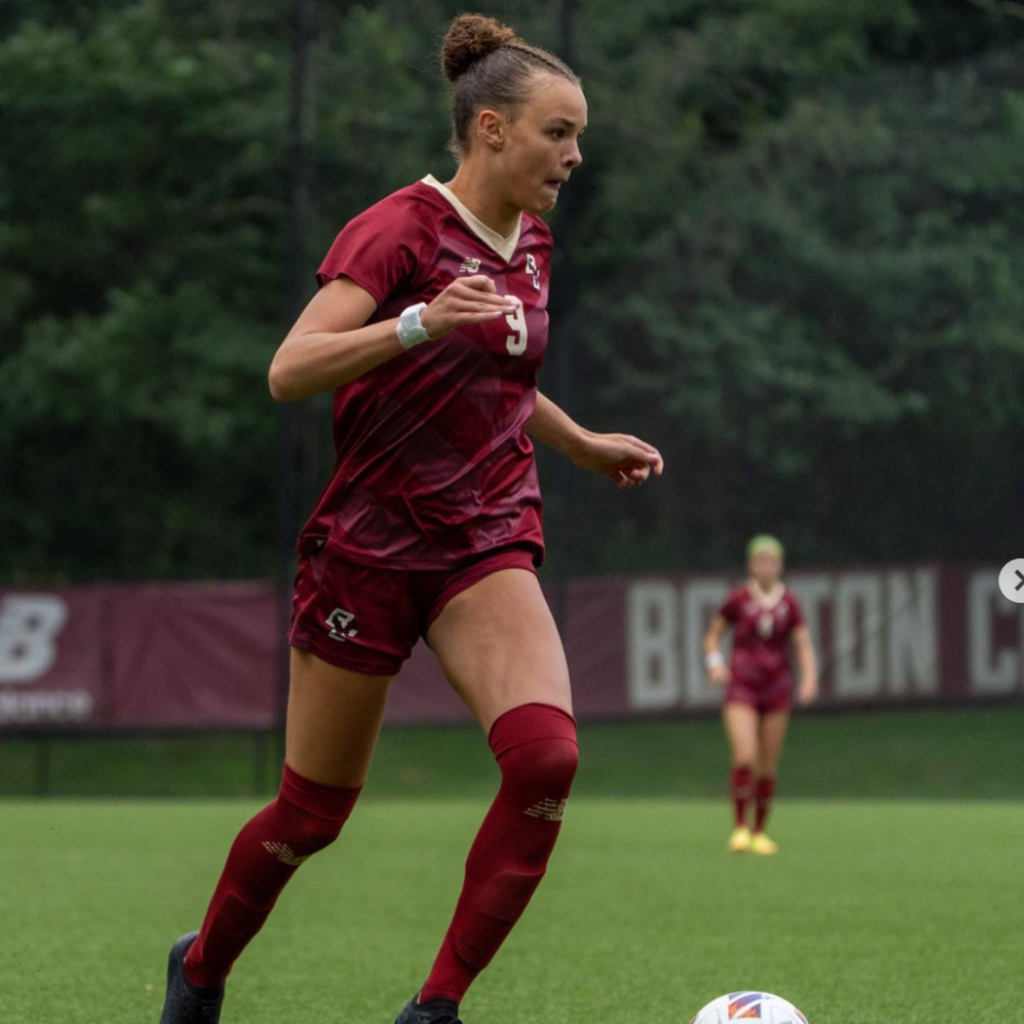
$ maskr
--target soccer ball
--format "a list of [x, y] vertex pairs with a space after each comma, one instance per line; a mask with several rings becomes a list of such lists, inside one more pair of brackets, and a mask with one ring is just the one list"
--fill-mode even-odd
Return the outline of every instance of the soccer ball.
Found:
[[751, 991], [740, 991], [721, 996], [709, 1003], [696, 1014], [690, 1024], [727, 1024], [731, 1021], [757, 1020], [765, 1024], [808, 1024], [807, 1018], [794, 1006], [786, 1000], [771, 993]]

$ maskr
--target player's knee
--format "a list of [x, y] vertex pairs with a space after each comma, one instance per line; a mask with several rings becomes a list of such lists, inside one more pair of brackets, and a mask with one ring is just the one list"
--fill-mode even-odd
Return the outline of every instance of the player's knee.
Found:
[[562, 738], [547, 738], [516, 749], [501, 759], [500, 763], [503, 779], [525, 788], [549, 791], [553, 793], [567, 793], [574, 779], [578, 765], [578, 747], [576, 742]]
[[318, 784], [304, 778], [286, 766], [277, 802], [281, 817], [287, 820], [287, 830], [291, 836], [296, 852], [305, 857], [324, 849], [337, 839], [359, 796], [361, 788], [345, 789]]
[[306, 855], [321, 851], [333, 843], [339, 836], [345, 821], [336, 817], [326, 818], [303, 812], [298, 818], [298, 832], [296, 838]]
[[498, 760], [504, 783], [531, 790], [541, 791], [552, 797], [567, 797], [578, 766], [578, 745], [575, 721], [567, 712], [549, 705], [531, 704], [513, 709], [496, 722], [491, 734], [491, 746]]

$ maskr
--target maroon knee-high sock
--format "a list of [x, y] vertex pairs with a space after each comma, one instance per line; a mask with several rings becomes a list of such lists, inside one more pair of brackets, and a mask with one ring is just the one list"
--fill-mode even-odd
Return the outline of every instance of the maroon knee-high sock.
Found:
[[524, 910], [544, 874], [555, 843], [579, 758], [575, 722], [568, 713], [547, 704], [526, 704], [510, 710], [496, 721], [488, 738], [502, 774], [500, 789], [477, 835], [467, 859], [464, 884], [451, 925], [420, 995], [421, 1003], [442, 997], [459, 1003], [474, 978], [487, 966]]
[[221, 987], [238, 956], [260, 929], [282, 890], [300, 864], [335, 840], [362, 790], [334, 788], [305, 779], [285, 764], [279, 796], [245, 825], [234, 841], [199, 934], [185, 958], [185, 974], [193, 984], [205, 987]]
[[768, 819], [772, 799], [776, 791], [776, 779], [771, 776], [764, 776], [758, 779], [755, 800], [755, 832], [762, 832]]
[[753, 795], [753, 773], [751, 767], [747, 765], [735, 765], [732, 770], [730, 783], [735, 815], [735, 826], [740, 827], [746, 825], [748, 803]]

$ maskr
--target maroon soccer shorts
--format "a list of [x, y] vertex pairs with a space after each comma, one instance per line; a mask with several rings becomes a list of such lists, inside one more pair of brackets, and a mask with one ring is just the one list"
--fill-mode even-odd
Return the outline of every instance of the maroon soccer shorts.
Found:
[[770, 681], [767, 685], [750, 683], [734, 677], [729, 683], [724, 701], [743, 704], [753, 707], [761, 714], [787, 711], [792, 707], [793, 684], [791, 678], [785, 677], [776, 681]]
[[364, 673], [394, 676], [417, 643], [452, 598], [494, 572], [513, 567], [536, 573], [532, 554], [527, 549], [510, 547], [483, 554], [447, 570], [402, 570], [365, 566], [328, 554], [325, 548], [300, 558], [296, 579], [291, 625], [287, 636], [291, 646], [311, 652], [332, 665]]

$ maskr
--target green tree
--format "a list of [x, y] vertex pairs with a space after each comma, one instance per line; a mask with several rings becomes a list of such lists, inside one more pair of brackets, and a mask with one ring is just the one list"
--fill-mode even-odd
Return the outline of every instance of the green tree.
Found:
[[[1021, 306], [1024, 22], [978, 0], [641, 0], [574, 4], [573, 46], [592, 111], [580, 169], [552, 222], [572, 261], [556, 266], [551, 370], [543, 381], [590, 427], [630, 430], [661, 445], [670, 466], [665, 479], [627, 497], [576, 473], [570, 480], [540, 455], [560, 542], [551, 562], [558, 571], [719, 566], [735, 559], [747, 534], [767, 527], [784, 534], [797, 560], [997, 557], [1012, 548], [1024, 492]], [[11, 0], [0, 11], [0, 579], [27, 580], [268, 575], [275, 567], [280, 415], [267, 394], [264, 371], [288, 318], [290, 5], [270, 0], [99, 0], [95, 3]], [[445, 176], [446, 99], [436, 67], [436, 46], [456, 3], [316, 4], [306, 116], [310, 187], [307, 282], [337, 230], [356, 212], [429, 171]], [[497, 2], [490, 7], [533, 41], [560, 50], [565, 4]], [[305, 416], [305, 435], [321, 439], [319, 479], [329, 471], [327, 402], [321, 398]]]

